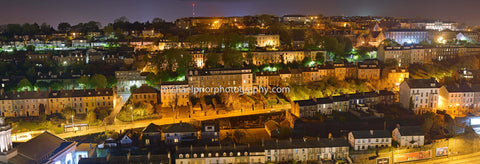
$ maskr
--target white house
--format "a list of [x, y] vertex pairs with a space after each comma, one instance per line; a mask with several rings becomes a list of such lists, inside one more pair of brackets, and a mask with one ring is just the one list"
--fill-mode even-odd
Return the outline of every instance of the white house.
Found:
[[392, 138], [390, 132], [389, 132], [385, 130], [372, 130], [368, 131], [353, 131], [348, 134], [348, 140], [350, 144], [353, 148], [355, 150], [366, 150], [370, 148], [385, 147], [390, 147], [391, 145]]
[[401, 127], [399, 126], [393, 130], [392, 135], [393, 140], [397, 142], [403, 147], [416, 147], [423, 146], [424, 144], [424, 133], [423, 129], [419, 126], [403, 126]]
[[406, 78], [400, 85], [399, 97], [399, 101], [402, 107], [406, 109], [410, 109], [416, 112], [424, 112], [428, 110], [434, 110], [438, 108], [439, 96], [439, 90], [440, 86], [436, 79], [433, 78], [429, 79], [412, 79]]

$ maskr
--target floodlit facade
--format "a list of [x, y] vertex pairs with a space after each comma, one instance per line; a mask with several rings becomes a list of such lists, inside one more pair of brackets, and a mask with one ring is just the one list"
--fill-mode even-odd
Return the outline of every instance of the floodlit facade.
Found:
[[400, 84], [399, 99], [400, 104], [403, 108], [412, 110], [417, 112], [435, 111], [439, 107], [438, 102], [439, 104], [439, 92], [440, 86], [436, 79], [406, 79]]
[[368, 131], [353, 131], [348, 134], [348, 140], [350, 144], [350, 145], [355, 151], [360, 150], [369, 150], [367, 149], [372, 148], [391, 147], [392, 137], [390, 132], [385, 130], [370, 130]]

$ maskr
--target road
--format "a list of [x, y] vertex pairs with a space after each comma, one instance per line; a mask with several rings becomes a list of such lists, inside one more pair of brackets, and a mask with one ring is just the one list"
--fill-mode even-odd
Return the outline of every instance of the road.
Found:
[[269, 108], [260, 110], [258, 109], [254, 111], [246, 110], [242, 112], [239, 111], [216, 115], [215, 114], [199, 115], [195, 115], [190, 118], [186, 117], [177, 118], [171, 117], [166, 117], [161, 119], [149, 120], [134, 121], [133, 123], [129, 122], [124, 122], [116, 121], [114, 125], [100, 126], [91, 126], [88, 130], [84, 130], [73, 132], [62, 133], [57, 135], [62, 138], [67, 138], [84, 135], [103, 132], [106, 130], [113, 130], [118, 131], [126, 129], [139, 128], [148, 126], [148, 124], [153, 123], [157, 125], [166, 125], [181, 122], [200, 121], [217, 119], [222, 118], [235, 117], [240, 116], [261, 114], [270, 113], [283, 112], [288, 109], [289, 105], [285, 105], [277, 108]]
[[477, 161], [480, 161], [480, 152], [475, 152], [477, 153], [473, 153], [464, 155], [452, 156], [447, 158], [445, 157], [439, 158], [441, 159], [437, 159], [422, 161], [411, 162], [409, 163], [422, 164], [455, 164], [474, 163], [480, 163]]

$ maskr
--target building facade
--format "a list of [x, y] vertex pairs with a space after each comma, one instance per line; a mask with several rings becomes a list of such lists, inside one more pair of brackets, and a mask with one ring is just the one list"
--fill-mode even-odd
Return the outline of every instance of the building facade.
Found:
[[399, 99], [400, 104], [403, 108], [412, 110], [418, 112], [435, 111], [439, 107], [438, 104], [440, 98], [439, 93], [440, 85], [436, 80], [432, 78], [433, 79], [406, 79], [400, 84]]

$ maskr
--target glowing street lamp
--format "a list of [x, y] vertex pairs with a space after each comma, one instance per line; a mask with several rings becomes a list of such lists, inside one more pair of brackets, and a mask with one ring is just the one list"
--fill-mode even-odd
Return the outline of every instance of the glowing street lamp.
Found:
[[134, 107], [130, 106], [131, 112], [131, 121], [133, 124], [133, 108]]

